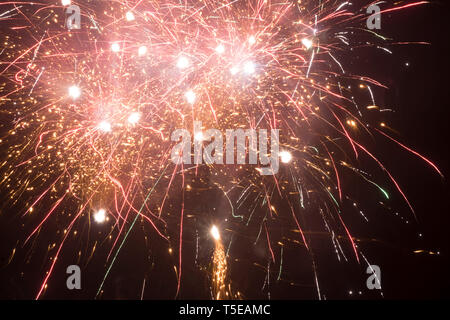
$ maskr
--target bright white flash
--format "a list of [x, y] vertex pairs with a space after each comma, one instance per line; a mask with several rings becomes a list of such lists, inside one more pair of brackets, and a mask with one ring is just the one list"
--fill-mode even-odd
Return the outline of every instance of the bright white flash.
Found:
[[253, 74], [255, 71], [255, 64], [253, 62], [249, 61], [244, 64], [244, 72], [247, 74]]
[[185, 68], [189, 67], [190, 63], [188, 59], [186, 57], [182, 56], [180, 57], [179, 58], [177, 62], [177, 67], [180, 69], [187, 69]]
[[94, 213], [94, 220], [98, 223], [102, 223], [106, 221], [106, 210], [102, 209], [101, 209]]
[[141, 56], [145, 55], [147, 52], [147, 47], [145, 46], [140, 46], [138, 50], [138, 55]]
[[214, 225], [213, 225], [210, 231], [210, 232], [212, 236], [216, 241], [219, 240], [220, 240], [220, 234], [218, 228]]
[[63, 6], [67, 6], [71, 4], [71, 0], [62, 0], [61, 2]]
[[102, 121], [98, 126], [99, 129], [104, 132], [111, 132], [111, 125], [110, 123], [106, 121]]
[[141, 116], [142, 115], [138, 112], [134, 112], [130, 114], [128, 118], [128, 122], [131, 124], [135, 124], [140, 120]]
[[131, 21], [135, 20], [135, 18], [134, 14], [130, 11], [126, 13], [126, 19], [127, 21]]
[[307, 38], [303, 38], [305, 39], [301, 39], [303, 40], [301, 41], [303, 45], [304, 45], [306, 49], [310, 49], [311, 48], [313, 44], [312, 40], [311, 40]]
[[281, 151], [279, 155], [280, 155], [281, 161], [281, 162], [285, 163], [289, 163], [292, 159], [292, 154], [290, 152], [286, 151]]
[[197, 132], [194, 137], [195, 139], [195, 140], [199, 141], [203, 141], [205, 138], [202, 132], [200, 131], [201, 132]]
[[77, 99], [81, 95], [81, 91], [79, 87], [74, 85], [70, 87], [69, 88], [69, 96], [73, 98], [73, 99]]
[[225, 52], [225, 48], [224, 45], [220, 44], [216, 47], [215, 51], [219, 54], [223, 54]]
[[239, 68], [235, 66], [231, 68], [230, 71], [232, 75], [235, 75], [239, 72]]
[[196, 94], [191, 90], [190, 90], [185, 93], [185, 97], [188, 103], [193, 104], [196, 100]]
[[249, 44], [252, 45], [256, 43], [256, 38], [254, 36], [250, 36], [248, 42], [249, 40]]
[[111, 45], [111, 50], [114, 52], [118, 52], [120, 51], [120, 47], [119, 43], [116, 42]]

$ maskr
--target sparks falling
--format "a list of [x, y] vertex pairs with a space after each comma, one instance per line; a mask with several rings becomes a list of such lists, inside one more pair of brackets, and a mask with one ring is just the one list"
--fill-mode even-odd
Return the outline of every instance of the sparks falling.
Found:
[[[204, 223], [203, 211], [195, 209], [193, 194], [206, 190], [220, 193], [221, 199], [202, 197], [201, 203], [218, 202], [231, 229], [211, 230], [214, 241], [213, 265], [214, 299], [223, 299], [229, 290], [225, 277], [227, 272], [227, 253], [240, 243], [232, 237], [243, 235], [256, 245], [263, 243], [265, 252], [262, 282], [270, 295], [270, 286], [283, 278], [283, 249], [288, 243], [307, 253], [311, 267], [311, 279], [318, 299], [322, 296], [312, 243], [316, 218], [322, 222], [320, 232], [328, 235], [338, 258], [362, 264], [358, 238], [348, 226], [349, 215], [341, 209], [346, 202], [356, 203], [342, 181], [342, 176], [352, 175], [385, 206], [391, 190], [401, 196], [414, 214], [413, 207], [394, 175], [363, 142], [367, 137], [391, 141], [422, 160], [441, 175], [438, 168], [431, 161], [400, 142], [386, 124], [384, 106], [378, 106], [375, 93], [386, 89], [385, 85], [364, 75], [364, 66], [357, 72], [347, 69], [348, 61], [359, 47], [388, 50], [393, 41], [364, 28], [368, 2], [361, 7], [338, 1], [228, 0], [56, 1], [10, 2], [0, 3], [0, 21], [3, 25], [0, 70], [0, 98], [3, 116], [1, 142], [4, 152], [1, 156], [1, 185], [9, 206], [19, 212], [25, 222], [27, 234], [18, 240], [23, 244], [36, 243], [49, 225], [56, 225], [58, 230], [43, 263], [45, 267], [35, 298], [41, 298], [49, 285], [59, 256], [69, 242], [85, 240], [79, 258], [87, 263], [98, 250], [107, 250], [106, 267], [96, 295], [102, 295], [104, 285], [131, 232], [143, 231], [149, 247], [156, 236], [168, 246], [177, 285], [174, 294], [178, 296], [184, 276], [183, 257], [192, 253], [184, 247], [184, 241], [192, 242], [196, 222]], [[281, 169], [276, 176], [263, 177], [256, 166], [190, 165], [173, 164], [170, 160], [172, 131], [183, 128], [193, 131], [193, 121], [201, 121], [206, 128], [228, 129], [245, 128], [280, 129]], [[80, 6], [82, 14], [81, 29], [67, 30], [65, 10], [71, 4]], [[358, 165], [360, 156], [372, 160], [386, 178], [380, 182]], [[411, 2], [390, 7], [385, 12], [402, 12], [425, 2]], [[95, 233], [103, 226], [102, 239], [92, 240], [92, 218], [96, 222]], [[367, 218], [360, 209], [360, 219]]]

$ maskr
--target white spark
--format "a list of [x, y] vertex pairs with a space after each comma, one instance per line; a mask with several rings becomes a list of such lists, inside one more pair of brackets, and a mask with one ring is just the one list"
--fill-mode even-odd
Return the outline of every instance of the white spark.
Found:
[[279, 155], [281, 159], [281, 162], [285, 163], [289, 163], [292, 159], [292, 154], [290, 152], [286, 151], [281, 151]]
[[255, 64], [253, 62], [249, 61], [244, 64], [244, 72], [247, 74], [253, 74], [255, 71]]
[[185, 97], [188, 102], [188, 103], [193, 104], [194, 104], [194, 103], [196, 99], [196, 94], [191, 90], [190, 90], [185, 93]]
[[236, 75], [239, 71], [239, 68], [235, 66], [233, 66], [230, 70], [230, 71], [232, 75]]
[[223, 54], [225, 52], [225, 48], [224, 45], [220, 44], [216, 47], [215, 51], [219, 54]]
[[147, 52], [147, 47], [145, 46], [140, 46], [138, 50], [138, 55], [141, 56], [145, 55]]
[[203, 141], [204, 140], [204, 136], [202, 132], [197, 132], [194, 137], [195, 139], [195, 140], [199, 141]]
[[214, 225], [213, 225], [210, 231], [210, 232], [212, 236], [216, 241], [219, 240], [220, 240], [220, 234], [218, 228]]
[[102, 121], [98, 126], [99, 129], [104, 132], [111, 132], [111, 125], [110, 123], [106, 121]]
[[120, 47], [119, 43], [116, 42], [111, 45], [111, 50], [114, 52], [118, 52], [120, 51]]
[[179, 56], [177, 63], [177, 67], [180, 69], [187, 69], [185, 68], [189, 67], [190, 63], [188, 59], [186, 57], [182, 56], [180, 58]]
[[140, 120], [141, 116], [142, 115], [138, 112], [134, 112], [129, 115], [128, 120], [129, 123], [134, 125], [135, 124]]
[[134, 14], [130, 11], [126, 13], [126, 19], [127, 21], [131, 21], [135, 20], [135, 18]]
[[305, 47], [305, 48], [309, 50], [312, 46], [313, 44], [312, 40], [307, 38], [303, 38], [301, 42], [302, 42], [302, 43]]
[[78, 99], [76, 98], [80, 97], [81, 93], [81, 89], [77, 86], [73, 85], [74, 86], [69, 87], [69, 96], [73, 98], [74, 99]]
[[102, 209], [101, 209], [94, 213], [94, 220], [98, 223], [102, 223], [106, 221], [106, 210]]

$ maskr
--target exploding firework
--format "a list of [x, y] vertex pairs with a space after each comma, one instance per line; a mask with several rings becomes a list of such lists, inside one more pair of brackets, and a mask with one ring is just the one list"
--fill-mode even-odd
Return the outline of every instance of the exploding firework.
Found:
[[[227, 268], [235, 262], [232, 248], [246, 244], [263, 246], [264, 288], [283, 277], [283, 249], [288, 245], [307, 253], [310, 265], [318, 299], [321, 295], [312, 244], [316, 228], [330, 236], [337, 257], [368, 263], [346, 223], [347, 218], [341, 208], [346, 203], [356, 203], [345, 187], [348, 176], [353, 176], [385, 206], [390, 196], [383, 184], [399, 193], [412, 210], [412, 206], [396, 180], [364, 142], [373, 137], [386, 138], [424, 160], [440, 174], [433, 163], [393, 138], [394, 133], [382, 120], [388, 109], [378, 105], [374, 93], [387, 88], [381, 83], [364, 75], [363, 65], [347, 69], [348, 61], [358, 48], [369, 47], [386, 51], [394, 41], [365, 27], [370, 0], [361, 5], [338, 1], [228, 0], [158, 1], [56, 1], [6, 2], [0, 4], [3, 48], [0, 61], [2, 121], [1, 185], [7, 207], [20, 213], [27, 235], [19, 239], [23, 245], [40, 243], [43, 232], [54, 230], [36, 298], [40, 298], [48, 287], [59, 256], [71, 242], [82, 242], [77, 259], [86, 265], [97, 251], [107, 251], [105, 272], [100, 280], [97, 295], [101, 294], [118, 255], [132, 232], [143, 232], [147, 243], [162, 240], [173, 259], [177, 295], [183, 282], [183, 263], [186, 256], [193, 256], [202, 269], [212, 259], [211, 291], [216, 299], [232, 293]], [[194, 121], [201, 121], [204, 128], [229, 129], [280, 129], [280, 172], [272, 176], [264, 176], [257, 165], [175, 164], [171, 161], [171, 133], [178, 128], [193, 131]], [[78, 5], [81, 13], [81, 29], [67, 29], [65, 12], [69, 5]], [[363, 156], [377, 164], [386, 177], [378, 182], [358, 164]], [[212, 239], [201, 234], [212, 217], [227, 227], [211, 230], [215, 248], [208, 251]], [[391, 5], [381, 12], [392, 12], [425, 3], [412, 2]], [[102, 239], [91, 240], [99, 228], [103, 228]], [[195, 251], [185, 248], [184, 241], [191, 247], [196, 240]], [[207, 258], [197, 259], [205, 249]]]

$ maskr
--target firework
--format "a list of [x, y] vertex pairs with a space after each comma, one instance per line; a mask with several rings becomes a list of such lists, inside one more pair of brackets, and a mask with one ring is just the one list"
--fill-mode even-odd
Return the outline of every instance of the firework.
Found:
[[213, 255], [212, 285], [213, 295], [212, 293], [213, 299], [217, 300], [226, 299], [238, 298], [238, 296], [234, 297], [231, 292], [231, 285], [226, 281], [227, 277], [227, 261], [225, 251], [220, 237], [220, 233], [217, 226], [213, 225], [210, 231], [212, 237], [215, 243], [215, 247]]
[[[17, 210], [26, 221], [27, 233], [22, 242], [39, 241], [40, 233], [50, 225], [57, 224], [53, 246], [44, 262], [46, 267], [36, 298], [42, 297], [51, 280], [58, 257], [69, 241], [78, 241], [77, 232], [87, 239], [79, 259], [87, 263], [96, 251], [107, 250], [106, 269], [97, 291], [99, 295], [130, 232], [138, 232], [137, 224], [143, 226], [146, 239], [162, 239], [172, 255], [178, 294], [183, 280], [183, 257], [192, 254], [184, 246], [184, 241], [192, 242], [201, 225], [213, 214], [228, 225], [220, 232], [213, 228], [214, 248], [206, 260], [213, 259], [212, 293], [218, 299], [231, 294], [231, 284], [225, 281], [234, 246], [242, 245], [235, 239], [245, 235], [255, 244], [264, 243], [266, 276], [264, 287], [283, 277], [283, 247], [291, 243], [309, 255], [317, 297], [321, 296], [311, 237], [317, 219], [322, 222], [339, 258], [352, 254], [358, 263], [363, 256], [346, 223], [347, 216], [341, 211], [342, 203], [354, 201], [342, 182], [344, 176], [355, 175], [369, 192], [375, 193], [383, 205], [390, 197], [384, 185], [400, 194], [412, 210], [412, 206], [394, 177], [363, 142], [375, 135], [388, 138], [424, 160], [440, 174], [433, 163], [394, 139], [383, 121], [383, 106], [378, 106], [373, 93], [386, 88], [382, 83], [351, 70], [347, 70], [345, 62], [358, 47], [387, 50], [392, 41], [373, 31], [364, 28], [368, 2], [360, 6], [338, 1], [285, 1], [279, 0], [207, 1], [54, 1], [0, 3], [0, 22], [2, 26], [1, 78], [2, 130], [1, 186], [9, 207]], [[172, 145], [170, 134], [177, 129], [193, 130], [195, 121], [202, 121], [204, 128], [231, 129], [280, 129], [281, 171], [273, 176], [261, 176], [258, 166], [249, 165], [175, 164], [170, 161]], [[386, 180], [378, 181], [357, 164], [360, 157], [371, 158], [386, 175]], [[78, 5], [81, 13], [81, 29], [66, 29], [66, 11], [68, 5]], [[88, 237], [93, 231], [92, 220], [105, 229], [101, 249]], [[389, 7], [385, 12], [392, 12], [424, 3], [413, 2]], [[207, 209], [196, 206], [193, 194], [201, 194], [205, 194], [200, 201]], [[190, 135], [202, 143], [204, 138]], [[211, 193], [221, 198], [208, 198]]]

